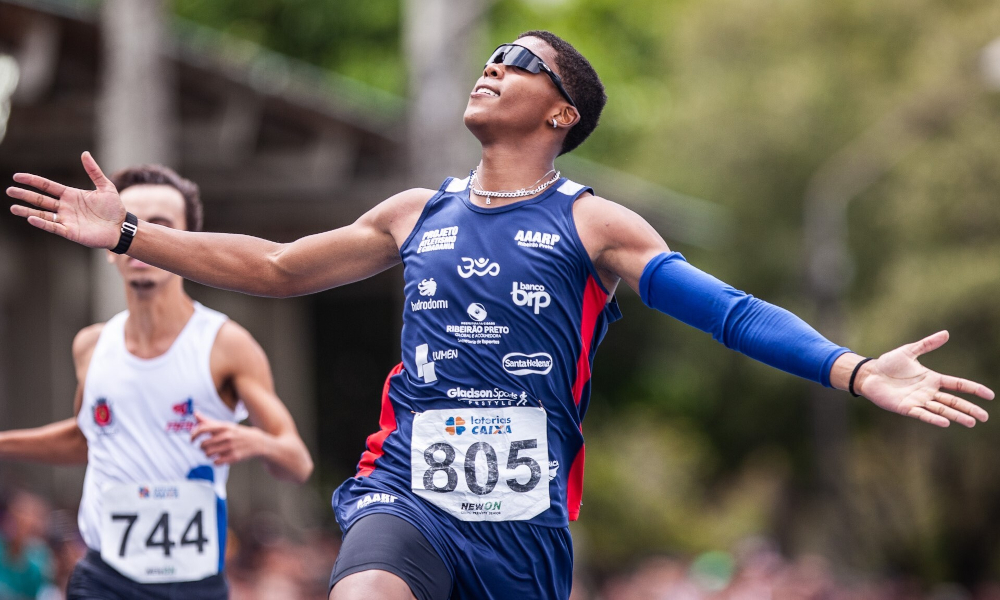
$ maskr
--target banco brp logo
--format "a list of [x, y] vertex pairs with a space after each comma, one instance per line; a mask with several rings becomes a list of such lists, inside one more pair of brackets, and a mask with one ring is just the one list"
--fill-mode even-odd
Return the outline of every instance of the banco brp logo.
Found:
[[148, 487], [144, 486], [140, 486], [138, 492], [140, 499], [146, 499], [150, 497], [150, 491]]
[[511, 294], [514, 305], [520, 306], [526, 306], [532, 309], [535, 315], [539, 314], [541, 309], [550, 306], [552, 298], [550, 294], [546, 291], [544, 286], [539, 284], [532, 284], [514, 281]]
[[466, 422], [462, 417], [449, 417], [445, 423], [445, 431], [450, 435], [462, 435], [466, 430], [465, 426]]

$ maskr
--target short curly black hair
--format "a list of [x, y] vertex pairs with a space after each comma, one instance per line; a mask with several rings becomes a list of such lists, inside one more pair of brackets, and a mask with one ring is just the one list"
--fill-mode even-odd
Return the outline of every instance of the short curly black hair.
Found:
[[596, 128], [602, 111], [607, 101], [607, 96], [603, 85], [598, 75], [588, 60], [570, 44], [555, 34], [544, 30], [531, 30], [520, 34], [517, 38], [534, 37], [544, 40], [555, 50], [557, 55], [556, 63], [564, 86], [574, 101], [581, 117], [578, 123], [570, 129], [564, 140], [560, 154], [568, 153], [580, 145]]

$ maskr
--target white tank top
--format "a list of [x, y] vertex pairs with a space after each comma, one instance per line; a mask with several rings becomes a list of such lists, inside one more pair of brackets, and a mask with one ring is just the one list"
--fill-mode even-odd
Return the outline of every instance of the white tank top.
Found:
[[88, 548], [101, 551], [101, 491], [108, 486], [125, 483], [166, 482], [211, 478], [217, 497], [225, 500], [229, 466], [216, 467], [189, 437], [195, 423], [194, 410], [213, 419], [238, 422], [247, 417], [242, 402], [232, 411], [219, 397], [210, 369], [210, 356], [218, 331], [228, 318], [223, 314], [196, 303], [194, 313], [167, 352], [153, 359], [141, 359], [128, 352], [125, 342], [124, 326], [128, 316], [127, 310], [115, 316], [104, 326], [91, 359], [85, 382], [82, 404], [77, 421], [88, 442], [88, 461], [78, 519], [80, 531]]

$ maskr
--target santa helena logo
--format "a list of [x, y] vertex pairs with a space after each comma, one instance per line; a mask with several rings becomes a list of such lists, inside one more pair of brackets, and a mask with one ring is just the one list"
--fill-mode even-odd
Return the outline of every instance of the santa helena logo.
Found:
[[506, 372], [516, 376], [520, 376], [532, 374], [547, 375], [551, 370], [553, 366], [553, 358], [547, 353], [542, 352], [533, 354], [525, 354], [516, 352], [505, 355], [502, 359], [502, 366]]
[[111, 425], [113, 421], [113, 418], [110, 405], [108, 403], [106, 398], [98, 398], [93, 408], [93, 417], [95, 424], [103, 429]]
[[482, 277], [487, 275], [495, 277], [500, 273], [500, 266], [498, 262], [493, 262], [487, 258], [471, 259], [473, 258], [462, 257], [462, 265], [457, 266], [458, 274], [463, 278], [469, 278], [474, 275]]
[[561, 239], [560, 235], [556, 234], [519, 230], [514, 238], [520, 247], [541, 248], [551, 250]]
[[459, 228], [456, 226], [452, 226], [425, 232], [417, 249], [417, 254], [421, 253], [440, 250], [453, 250], [457, 239]]

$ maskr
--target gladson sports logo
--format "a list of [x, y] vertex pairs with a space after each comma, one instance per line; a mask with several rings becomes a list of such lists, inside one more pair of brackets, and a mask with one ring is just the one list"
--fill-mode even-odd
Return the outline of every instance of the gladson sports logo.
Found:
[[551, 371], [553, 364], [552, 356], [547, 353], [542, 352], [529, 355], [515, 352], [505, 355], [502, 359], [502, 366], [507, 373], [517, 376], [533, 374], [546, 375]]

